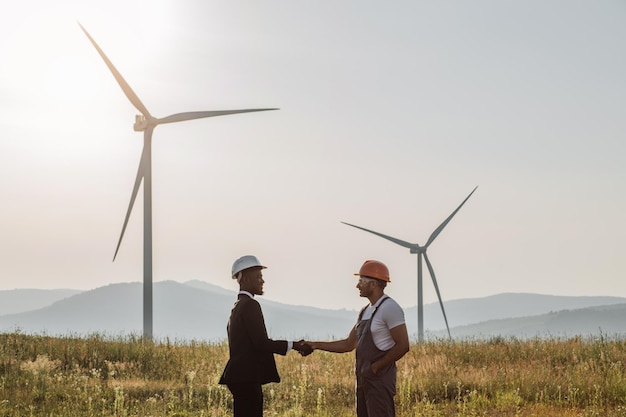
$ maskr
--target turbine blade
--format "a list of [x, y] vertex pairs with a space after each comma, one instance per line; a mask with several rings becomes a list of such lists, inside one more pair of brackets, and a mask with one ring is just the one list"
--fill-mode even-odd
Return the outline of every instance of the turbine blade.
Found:
[[152, 117], [147, 109], [135, 93], [115, 67], [90, 35], [82, 25], [78, 23], [81, 28], [100, 55], [122, 89], [126, 96], [137, 110], [139, 110], [147, 119], [151, 119]]
[[439, 301], [443, 315], [447, 330], [449, 336], [451, 339], [451, 335], [446, 314], [443, 303], [435, 276], [434, 271], [426, 253], [424, 253], [424, 258], [425, 260], [435, 288]]
[[139, 188], [143, 179], [144, 173], [144, 163], [145, 153], [142, 149], [142, 154], [135, 181], [131, 197], [125, 218], [120, 236], [118, 241], [113, 259], [114, 262], [118, 252], [126, 229], [132, 209], [138, 193]]
[[163, 124], [197, 119], [211, 117], [242, 113], [275, 110], [279, 110], [276, 108], [262, 108], [260, 109], [252, 109], [234, 110], [212, 111], [208, 111], [188, 112], [175, 114], [162, 118], [156, 120], [157, 124]]
[[433, 232], [424, 246], [426, 248], [432, 243], [445, 227], [451, 220], [475, 191], [478, 187], [477, 185], [472, 191], [450, 216], [436, 229]]
[[362, 230], [376, 235], [393, 242], [401, 246], [411, 249], [418, 249], [420, 245], [410, 243], [393, 237], [376, 232], [365, 228], [344, 222], [340, 222], [342, 223], [349, 226], [360, 229]]

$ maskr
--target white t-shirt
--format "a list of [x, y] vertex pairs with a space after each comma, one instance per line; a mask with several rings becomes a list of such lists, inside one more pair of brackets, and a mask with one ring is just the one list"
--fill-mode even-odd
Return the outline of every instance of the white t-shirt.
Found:
[[[369, 305], [365, 310], [360, 320], [365, 320], [370, 319], [375, 308], [378, 310], [374, 316], [371, 325], [371, 332], [374, 343], [378, 349], [386, 351], [392, 348], [395, 344], [389, 330], [400, 325], [405, 324], [404, 312], [397, 302], [384, 294], [373, 306]], [[380, 305], [382, 301], [387, 298], [385, 302]]]

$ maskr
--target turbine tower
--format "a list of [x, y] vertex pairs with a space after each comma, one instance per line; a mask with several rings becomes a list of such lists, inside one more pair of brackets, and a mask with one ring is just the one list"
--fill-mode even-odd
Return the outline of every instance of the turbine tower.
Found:
[[426, 244], [422, 246], [416, 243], [411, 243], [377, 232], [358, 226], [344, 222], [342, 223], [365, 231], [376, 235], [409, 249], [411, 254], [417, 254], [417, 271], [418, 283], [417, 287], [418, 307], [417, 311], [418, 325], [418, 338], [419, 342], [423, 342], [424, 335], [423, 326], [423, 301], [422, 278], [422, 257], [424, 258], [435, 288], [439, 301], [445, 322], [448, 334], [451, 339], [451, 336], [447, 318], [437, 282], [434, 271], [426, 253], [427, 249], [450, 221], [475, 191], [479, 187], [475, 187], [472, 191], [442, 224], [433, 231]]
[[141, 114], [135, 117], [134, 131], [144, 131], [144, 145], [130, 201], [113, 259], [114, 261], [120, 247], [139, 188], [143, 180], [143, 206], [144, 212], [143, 227], [144, 231], [143, 246], [143, 338], [152, 341], [153, 327], [152, 286], [152, 189], [151, 162], [152, 134], [157, 125], [232, 114], [272, 110], [278, 109], [272, 108], [187, 112], [174, 114], [163, 118], [157, 118], [153, 117], [138, 97], [83, 26], [79, 23], [80, 27], [100, 55], [131, 103]]

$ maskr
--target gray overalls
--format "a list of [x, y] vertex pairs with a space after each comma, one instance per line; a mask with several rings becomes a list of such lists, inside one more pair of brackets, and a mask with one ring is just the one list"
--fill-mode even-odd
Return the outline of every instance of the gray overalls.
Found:
[[366, 320], [361, 319], [366, 308], [361, 309], [356, 329], [357, 339], [355, 372], [357, 383], [356, 389], [357, 403], [357, 417], [395, 417], [394, 396], [396, 392], [396, 379], [397, 369], [395, 363], [382, 368], [375, 376], [371, 370], [371, 364], [384, 356], [386, 352], [377, 348], [373, 340], [371, 332], [371, 322], [378, 309], [389, 297], [384, 297], [373, 312], [370, 318]]

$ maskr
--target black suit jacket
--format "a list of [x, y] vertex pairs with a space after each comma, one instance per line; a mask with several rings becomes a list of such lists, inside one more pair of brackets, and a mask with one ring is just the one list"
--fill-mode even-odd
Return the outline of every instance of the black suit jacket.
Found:
[[233, 307], [227, 327], [230, 357], [220, 379], [219, 384], [229, 384], [245, 382], [257, 382], [263, 384], [270, 382], [281, 382], [275, 363], [274, 354], [286, 355], [288, 344], [286, 340], [275, 341], [268, 338], [261, 307], [257, 301], [245, 294], [238, 294], [238, 300]]

